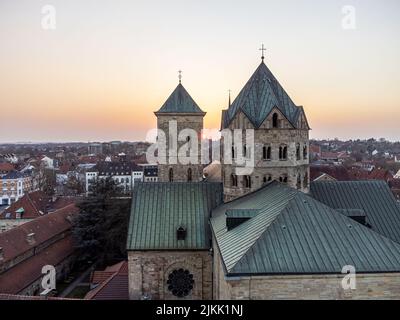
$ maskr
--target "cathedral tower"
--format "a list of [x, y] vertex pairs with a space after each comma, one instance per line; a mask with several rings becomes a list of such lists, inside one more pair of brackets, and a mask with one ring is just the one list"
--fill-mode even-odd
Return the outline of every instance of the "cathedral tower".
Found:
[[[303, 107], [296, 106], [266, 65], [263, 56], [261, 63], [228, 109], [222, 111], [221, 129], [239, 130], [254, 129], [254, 145], [246, 146], [243, 134], [242, 150], [237, 150], [237, 146], [232, 146], [233, 159], [232, 164], [222, 162], [222, 177], [224, 185], [224, 200], [228, 201], [257, 189], [272, 180], [276, 180], [306, 192], [309, 188], [309, 127]], [[249, 175], [239, 175], [237, 170], [238, 166], [235, 163], [235, 158], [239, 152], [245, 156], [254, 151], [254, 168]], [[222, 141], [223, 148], [227, 148], [226, 142]]]
[[[181, 83], [181, 79], [179, 79], [179, 84], [159, 110], [155, 114], [157, 118], [157, 128], [165, 133], [166, 145], [166, 156], [167, 164], [158, 164], [158, 173], [159, 181], [164, 182], [197, 182], [202, 180], [203, 176], [203, 166], [201, 163], [201, 136], [203, 128], [203, 119], [206, 113], [202, 111], [186, 90]], [[193, 129], [197, 136], [192, 138], [197, 138], [197, 155], [195, 161], [182, 164], [175, 153], [168, 152], [171, 149], [179, 150], [185, 144], [190, 143], [191, 137], [186, 137], [184, 141], [180, 141], [176, 135], [170, 129], [176, 127], [178, 134], [186, 129]]]

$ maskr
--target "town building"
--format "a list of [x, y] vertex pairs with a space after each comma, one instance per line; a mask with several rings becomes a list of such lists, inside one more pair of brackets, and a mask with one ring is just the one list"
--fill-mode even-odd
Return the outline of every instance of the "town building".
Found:
[[75, 202], [76, 199], [72, 197], [50, 197], [43, 192], [38, 190], [26, 194], [6, 208], [0, 213], [0, 233], [1, 233], [28, 222], [47, 214], [63, 208]]
[[68, 274], [74, 261], [74, 249], [71, 232], [71, 224], [73, 216], [80, 210], [72, 204], [50, 214], [43, 216], [0, 234], [0, 294], [24, 295], [28, 296], [37, 295], [41, 293], [42, 267], [46, 265], [51, 265], [55, 267], [57, 279], [61, 279]]
[[86, 179], [85, 183], [86, 187], [86, 192], [90, 192], [90, 186], [98, 179], [105, 179], [110, 178], [116, 182], [122, 188], [125, 193], [130, 193], [133, 189], [136, 183], [143, 181], [143, 168], [131, 162], [120, 161], [116, 162], [100, 162], [95, 166], [93, 168], [86, 171]]
[[158, 169], [157, 165], [142, 165], [143, 167], [143, 181], [146, 182], [157, 182], [158, 180]]
[[108, 267], [102, 271], [94, 271], [91, 276], [90, 283], [91, 290], [86, 294], [84, 299], [89, 300], [129, 300], [128, 279], [128, 265], [127, 261], [123, 261]]
[[10, 205], [15, 202], [19, 200], [25, 193], [33, 191], [36, 189], [33, 177], [28, 173], [23, 173], [14, 170], [0, 177], [0, 205]]

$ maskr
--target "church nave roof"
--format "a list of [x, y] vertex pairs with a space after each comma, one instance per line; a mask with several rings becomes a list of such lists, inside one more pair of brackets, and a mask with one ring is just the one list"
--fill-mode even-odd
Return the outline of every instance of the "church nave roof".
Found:
[[[344, 266], [353, 265], [358, 273], [381, 272], [400, 272], [400, 244], [389, 239], [303, 193], [294, 189], [274, 181], [259, 190], [228, 203], [214, 210], [212, 215], [211, 224], [226, 271], [228, 276], [264, 274], [324, 274], [328, 273], [339, 274]], [[248, 220], [243, 220], [233, 228], [227, 228], [227, 218], [226, 211], [234, 209], [258, 209], [258, 214], [250, 216]]]

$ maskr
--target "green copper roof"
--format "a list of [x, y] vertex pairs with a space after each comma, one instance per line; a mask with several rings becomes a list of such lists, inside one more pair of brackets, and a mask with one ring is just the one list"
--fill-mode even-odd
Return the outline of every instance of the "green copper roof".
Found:
[[205, 114], [196, 103], [189, 94], [180, 82], [172, 93], [167, 100], [162, 106], [156, 113], [192, 113]]
[[245, 114], [257, 129], [276, 106], [294, 127], [296, 127], [298, 117], [301, 111], [301, 107], [296, 106], [275, 77], [265, 64], [266, 63], [262, 62], [248, 81], [237, 97], [229, 108], [223, 115], [223, 127], [227, 127], [240, 109]]
[[[263, 274], [311, 274], [340, 273], [344, 265], [353, 265], [358, 272], [385, 272], [400, 271], [400, 245], [393, 241], [377, 233], [301, 192], [276, 182], [271, 183], [255, 192], [219, 207], [213, 211], [211, 222], [216, 241], [228, 276]], [[236, 208], [250, 208], [259, 209], [257, 215], [228, 231], [226, 227], [226, 210]]]
[[[211, 238], [209, 225], [210, 211], [222, 203], [222, 184], [201, 182], [195, 183], [178, 183], [180, 182], [166, 183], [159, 182], [155, 183], [148, 182], [135, 185], [128, 232], [127, 250], [188, 250], [209, 249]], [[177, 240], [176, 230], [180, 227], [184, 227], [187, 231], [185, 240]]]
[[368, 222], [371, 226], [373, 230], [399, 243], [400, 243], [400, 209], [389, 187], [385, 181], [371, 180], [369, 181], [320, 181], [312, 182], [310, 190], [312, 196], [316, 199], [335, 209], [340, 209], [344, 210], [355, 209], [361, 210], [365, 213]]

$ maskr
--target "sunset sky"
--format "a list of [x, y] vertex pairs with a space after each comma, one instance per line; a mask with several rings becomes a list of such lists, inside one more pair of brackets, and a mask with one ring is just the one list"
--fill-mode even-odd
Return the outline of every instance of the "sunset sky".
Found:
[[[321, 1], [309, 0], [186, 1], [60, 0], [0, 0], [0, 107], [1, 113], [0, 142], [14, 142], [143, 140], [147, 131], [156, 125], [154, 113], [161, 106], [178, 83], [178, 69], [183, 70], [182, 83], [194, 99], [206, 113], [205, 128], [219, 128], [221, 109], [227, 107], [229, 88], [235, 97], [261, 61], [259, 48], [263, 42], [267, 49], [265, 62], [297, 105], [304, 105], [312, 129], [311, 138], [384, 138], [400, 141], [400, 0]], [[42, 29], [42, 6], [52, 4], [56, 10], [56, 30]], [[343, 29], [343, 5], [355, 6], [355, 29]]]

